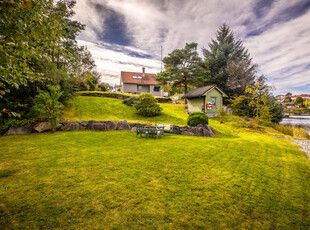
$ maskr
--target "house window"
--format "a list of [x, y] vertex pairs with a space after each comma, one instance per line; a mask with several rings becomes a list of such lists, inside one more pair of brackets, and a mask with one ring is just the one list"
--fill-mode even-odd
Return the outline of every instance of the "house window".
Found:
[[142, 79], [142, 76], [137, 76], [133, 75], [132, 78], [137, 79]]
[[154, 86], [154, 92], [160, 92], [160, 87], [158, 86]]
[[138, 86], [138, 89], [142, 89], [142, 86]]
[[212, 102], [213, 106], [216, 106], [216, 98], [214, 97], [212, 97]]

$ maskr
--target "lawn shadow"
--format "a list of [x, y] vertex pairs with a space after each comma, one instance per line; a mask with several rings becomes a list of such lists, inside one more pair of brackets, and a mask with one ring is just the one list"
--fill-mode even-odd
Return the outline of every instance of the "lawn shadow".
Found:
[[15, 170], [11, 170], [3, 169], [5, 170], [0, 170], [0, 179], [3, 178], [4, 178], [8, 177], [12, 175], [17, 171]]

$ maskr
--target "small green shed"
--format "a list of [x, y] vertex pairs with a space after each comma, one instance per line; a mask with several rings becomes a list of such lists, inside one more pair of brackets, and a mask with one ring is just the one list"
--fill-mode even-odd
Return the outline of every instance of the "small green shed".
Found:
[[227, 97], [227, 95], [220, 89], [215, 85], [209, 85], [203, 87], [197, 88], [185, 94], [182, 98], [183, 98], [187, 99], [188, 103], [188, 111], [189, 113], [194, 112], [204, 112], [208, 115], [213, 116], [211, 115], [216, 115], [223, 106], [223, 97]]

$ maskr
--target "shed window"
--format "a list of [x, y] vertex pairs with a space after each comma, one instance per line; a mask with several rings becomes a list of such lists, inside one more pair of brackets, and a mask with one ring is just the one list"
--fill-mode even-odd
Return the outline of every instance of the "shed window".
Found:
[[154, 92], [160, 92], [160, 87], [158, 86], [154, 86]]
[[212, 97], [212, 102], [213, 106], [216, 106], [216, 98], [214, 97]]

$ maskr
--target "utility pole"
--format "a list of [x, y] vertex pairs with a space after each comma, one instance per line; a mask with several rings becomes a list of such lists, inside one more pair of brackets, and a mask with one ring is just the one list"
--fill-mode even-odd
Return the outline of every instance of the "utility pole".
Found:
[[162, 55], [163, 47], [161, 45], [161, 73], [162, 71]]

